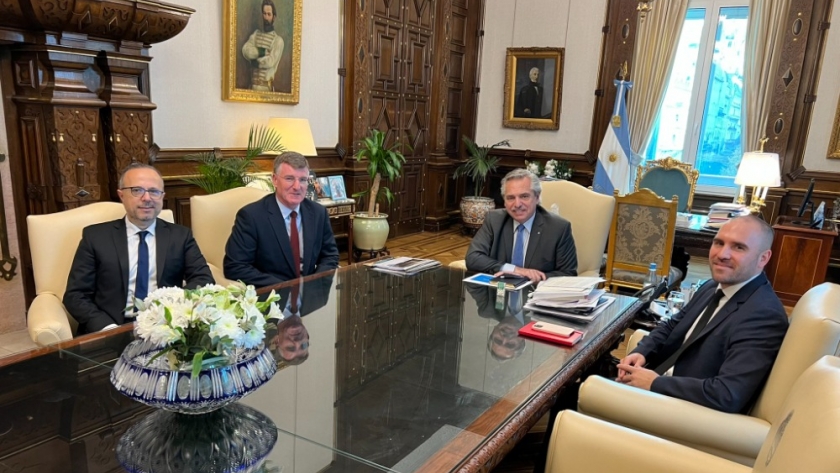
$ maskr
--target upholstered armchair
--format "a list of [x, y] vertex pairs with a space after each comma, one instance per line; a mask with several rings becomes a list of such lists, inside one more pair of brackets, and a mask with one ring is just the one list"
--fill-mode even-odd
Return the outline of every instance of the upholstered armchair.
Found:
[[661, 198], [649, 189], [642, 189], [636, 192], [622, 196], [616, 190], [615, 195], [616, 203], [612, 220], [608, 250], [606, 273], [607, 284], [613, 290], [621, 287], [639, 289], [644, 286], [650, 262], [657, 263], [657, 274], [660, 278], [667, 276], [670, 285], [674, 285], [684, 277], [683, 272], [676, 268], [671, 267], [671, 261], [674, 239], [678, 200], [675, 195], [671, 201]]
[[643, 188], [651, 190], [661, 197], [668, 198], [673, 195], [677, 196], [679, 200], [678, 212], [690, 212], [699, 175], [699, 171], [693, 168], [692, 163], [684, 163], [670, 157], [664, 159], [646, 162], [637, 169], [634, 192]]
[[560, 216], [571, 222], [573, 237], [575, 242], [578, 265], [578, 276], [597, 277], [600, 273], [616, 201], [613, 197], [598, 193], [570, 181], [561, 181], [542, 182], [541, 204], [545, 209], [550, 210], [556, 208]]
[[271, 191], [248, 187], [239, 187], [214, 194], [190, 197], [191, 225], [194, 237], [203, 255], [207, 261], [216, 283], [225, 286], [235, 282], [224, 278], [223, 264], [226, 244], [232, 230], [237, 212], [244, 206], [268, 195]]
[[[772, 426], [763, 438], [759, 452], [752, 468], [690, 447], [632, 430], [572, 411], [562, 411], [556, 418], [550, 440], [545, 471], [549, 473], [598, 472], [649, 473], [749, 473], [788, 473], [792, 472], [831, 473], [840, 471], [840, 451], [837, 447], [840, 434], [840, 359], [827, 355], [808, 367], [797, 380], [772, 419]], [[694, 419], [676, 418], [686, 429], [702, 427]]]
[[[48, 214], [27, 216], [27, 222], [36, 292], [36, 296], [29, 308], [27, 318], [27, 326], [31, 339], [39, 345], [48, 345], [73, 338], [78, 324], [65, 309], [62, 302], [72, 262], [81, 239], [82, 231], [85, 227], [94, 224], [118, 219], [125, 216], [125, 209], [121, 203], [109, 202], [100, 202], [65, 211]], [[169, 222], [175, 221], [171, 210], [163, 210], [158, 217]]]
[[[791, 315], [791, 323], [764, 388], [748, 415], [730, 414], [717, 411], [688, 402], [623, 385], [597, 376], [590, 377], [580, 386], [579, 412], [666, 439], [750, 466], [757, 456], [769, 431], [776, 427], [773, 423], [783, 412], [783, 406], [793, 384], [806, 368], [824, 355], [840, 355], [840, 284], [824, 283], [809, 290], [797, 303]], [[628, 352], [633, 350], [644, 331], [636, 331], [628, 344]]]

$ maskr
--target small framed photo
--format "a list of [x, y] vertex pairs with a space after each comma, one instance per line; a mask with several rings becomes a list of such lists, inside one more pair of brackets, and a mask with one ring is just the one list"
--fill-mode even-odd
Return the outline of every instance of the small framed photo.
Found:
[[331, 176], [327, 179], [329, 179], [330, 192], [333, 200], [343, 200], [347, 198], [343, 176], [339, 175], [337, 176]]
[[308, 185], [306, 193], [306, 198], [312, 200], [317, 200], [316, 186], [317, 180], [316, 175], [314, 171], [310, 171], [308, 181]]
[[503, 127], [539, 130], [559, 130], [559, 120], [564, 59], [564, 48], [538, 47], [540, 48], [507, 48], [503, 119]]
[[316, 181], [316, 186], [315, 190], [317, 199], [330, 199], [331, 197], [329, 178], [325, 177], [318, 177]]

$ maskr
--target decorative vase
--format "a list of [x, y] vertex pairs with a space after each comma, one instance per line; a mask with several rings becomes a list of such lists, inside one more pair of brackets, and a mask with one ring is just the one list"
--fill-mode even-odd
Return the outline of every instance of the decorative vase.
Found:
[[129, 472], [160, 473], [172, 473], [190, 471], [206, 473], [251, 473], [259, 470], [278, 439], [278, 432], [275, 424], [268, 416], [250, 407], [239, 404], [231, 404], [211, 413], [198, 416], [187, 416], [165, 411], [157, 411], [145, 417], [127, 430], [117, 443], [116, 456], [121, 465]]
[[495, 203], [493, 199], [488, 197], [463, 196], [460, 203], [460, 207], [462, 220], [465, 226], [474, 229], [480, 228], [483, 224], [487, 213], [495, 208]]
[[353, 241], [355, 248], [364, 251], [370, 251], [379, 250], [385, 247], [389, 231], [389, 227], [387, 219], [388, 215], [381, 213], [376, 216], [369, 216], [367, 212], [358, 212], [354, 215], [353, 226]]
[[162, 348], [140, 340], [135, 340], [126, 347], [113, 369], [110, 378], [111, 382], [119, 392], [139, 402], [153, 407], [185, 414], [202, 414], [218, 409], [245, 396], [269, 380], [277, 370], [276, 362], [270, 351], [263, 346], [252, 349], [239, 349], [227, 365], [204, 368], [194, 379], [191, 374], [192, 364], [187, 362], [181, 369], [174, 370], [169, 367], [166, 358], [162, 356], [151, 361]]

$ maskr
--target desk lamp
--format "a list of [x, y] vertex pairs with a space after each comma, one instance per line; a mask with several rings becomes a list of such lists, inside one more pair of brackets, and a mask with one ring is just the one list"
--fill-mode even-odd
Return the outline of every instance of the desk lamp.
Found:
[[736, 203], [745, 204], [745, 190], [747, 186], [753, 187], [750, 205], [750, 212], [759, 213], [764, 205], [769, 187], [777, 187], [781, 185], [779, 155], [775, 153], [766, 153], [763, 149], [767, 138], [763, 138], [760, 142], [760, 150], [744, 153], [735, 178], [735, 183], [740, 185], [739, 195]]
[[279, 134], [281, 138], [281, 143], [286, 151], [294, 151], [306, 156], [317, 156], [317, 152], [315, 146], [313, 137], [308, 119], [297, 118], [273, 117], [269, 119], [268, 127], [276, 130]]

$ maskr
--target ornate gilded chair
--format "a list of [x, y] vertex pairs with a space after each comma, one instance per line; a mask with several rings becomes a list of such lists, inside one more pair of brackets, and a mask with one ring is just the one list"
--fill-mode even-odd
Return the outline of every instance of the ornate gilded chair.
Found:
[[664, 159], [646, 162], [637, 169], [634, 191], [648, 188], [664, 199], [675, 194], [679, 199], [678, 212], [690, 212], [699, 175], [699, 171], [693, 168], [691, 164], [682, 162], [670, 157]]
[[[37, 345], [47, 345], [74, 338], [78, 323], [65, 309], [62, 301], [72, 263], [82, 235], [82, 230], [87, 226], [125, 217], [125, 209], [122, 204], [114, 202], [97, 202], [74, 209], [42, 215], [31, 215], [27, 217], [27, 223], [32, 259], [33, 274], [35, 283], [36, 296], [29, 308], [27, 319], [27, 327], [31, 338]], [[175, 222], [172, 210], [166, 209], [160, 213], [159, 218], [169, 222]]]
[[674, 285], [684, 277], [683, 272], [670, 266], [674, 239], [678, 198], [674, 195], [671, 201], [660, 198], [652, 190], [642, 189], [634, 193], [622, 196], [616, 191], [615, 196], [616, 203], [611, 226], [608, 249], [606, 276], [608, 287], [614, 291], [619, 287], [638, 289], [643, 288], [647, 275], [649, 265], [652, 261], [657, 264], [657, 274], [660, 278], [667, 276], [670, 285]]

